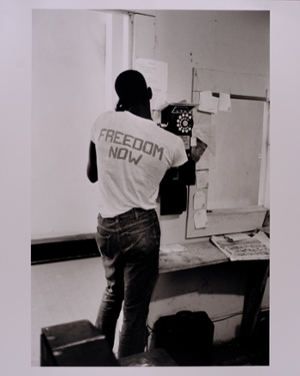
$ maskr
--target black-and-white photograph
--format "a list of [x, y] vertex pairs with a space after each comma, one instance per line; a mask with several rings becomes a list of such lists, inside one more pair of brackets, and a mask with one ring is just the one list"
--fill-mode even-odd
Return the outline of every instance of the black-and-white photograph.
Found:
[[[269, 203], [270, 11], [130, 10], [115, 11], [42, 9], [32, 12], [32, 349], [32, 366], [198, 366], [269, 365], [269, 239], [270, 207]], [[238, 258], [232, 259], [210, 239], [220, 234], [239, 249]], [[257, 250], [257, 241], [267, 250], [264, 258]], [[246, 236], [248, 248], [243, 247]]]
[[298, 1], [200, 1], [139, 3], [91, 0], [29, 1], [13, 0], [0, 5], [0, 57], [1, 123], [4, 137], [1, 148], [1, 294], [2, 308], [1, 363], [5, 375], [53, 374], [134, 374], [138, 367], [148, 367], [142, 372], [163, 372], [211, 375], [297, 375], [298, 344], [300, 327], [297, 323], [299, 304], [297, 297], [299, 253], [297, 243], [299, 194], [298, 161], [300, 54], [298, 50], [300, 5]]

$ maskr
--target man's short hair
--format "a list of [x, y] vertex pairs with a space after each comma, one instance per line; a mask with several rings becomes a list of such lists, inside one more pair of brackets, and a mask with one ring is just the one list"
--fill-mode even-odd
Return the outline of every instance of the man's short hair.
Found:
[[115, 89], [118, 96], [121, 102], [126, 103], [134, 104], [135, 103], [140, 103], [144, 101], [147, 97], [147, 86], [146, 81], [144, 77], [140, 72], [133, 70], [126, 70], [120, 74], [117, 78], [115, 82]]

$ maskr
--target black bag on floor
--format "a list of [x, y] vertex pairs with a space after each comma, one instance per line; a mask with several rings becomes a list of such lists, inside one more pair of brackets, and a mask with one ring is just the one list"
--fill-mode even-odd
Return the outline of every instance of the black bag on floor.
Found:
[[174, 315], [161, 317], [156, 322], [153, 329], [154, 339], [154, 348], [164, 348], [179, 366], [206, 366], [211, 365], [214, 325], [208, 316], [206, 312], [200, 311], [201, 312], [181, 311]]

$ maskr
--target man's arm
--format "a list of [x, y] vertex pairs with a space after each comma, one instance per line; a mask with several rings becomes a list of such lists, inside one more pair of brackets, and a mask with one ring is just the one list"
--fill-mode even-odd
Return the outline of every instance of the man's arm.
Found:
[[97, 169], [97, 165], [96, 150], [95, 145], [91, 140], [89, 148], [89, 156], [87, 168], [87, 175], [90, 181], [93, 183], [97, 182], [98, 178]]

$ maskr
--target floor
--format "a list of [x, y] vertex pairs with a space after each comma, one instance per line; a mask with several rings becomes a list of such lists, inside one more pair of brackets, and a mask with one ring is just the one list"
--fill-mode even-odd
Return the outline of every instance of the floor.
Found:
[[31, 366], [39, 366], [40, 362], [40, 338], [41, 328], [48, 326], [55, 325], [78, 320], [87, 319], [94, 324], [105, 283], [105, 279], [101, 259], [100, 257], [82, 259], [35, 265], [31, 265], [31, 309], [32, 313], [31, 324]]
[[[31, 325], [31, 365], [34, 367], [40, 367], [40, 338], [41, 328], [78, 320], [86, 319], [94, 324], [96, 317], [99, 305], [105, 285], [104, 271], [100, 257], [90, 258], [35, 265], [31, 265], [31, 308], [32, 312]], [[212, 361], [214, 366], [251, 365], [255, 364], [256, 360], [254, 361], [247, 356], [237, 341], [220, 346], [214, 347]], [[116, 342], [113, 350], [116, 354], [118, 343], [118, 331], [117, 329]]]

